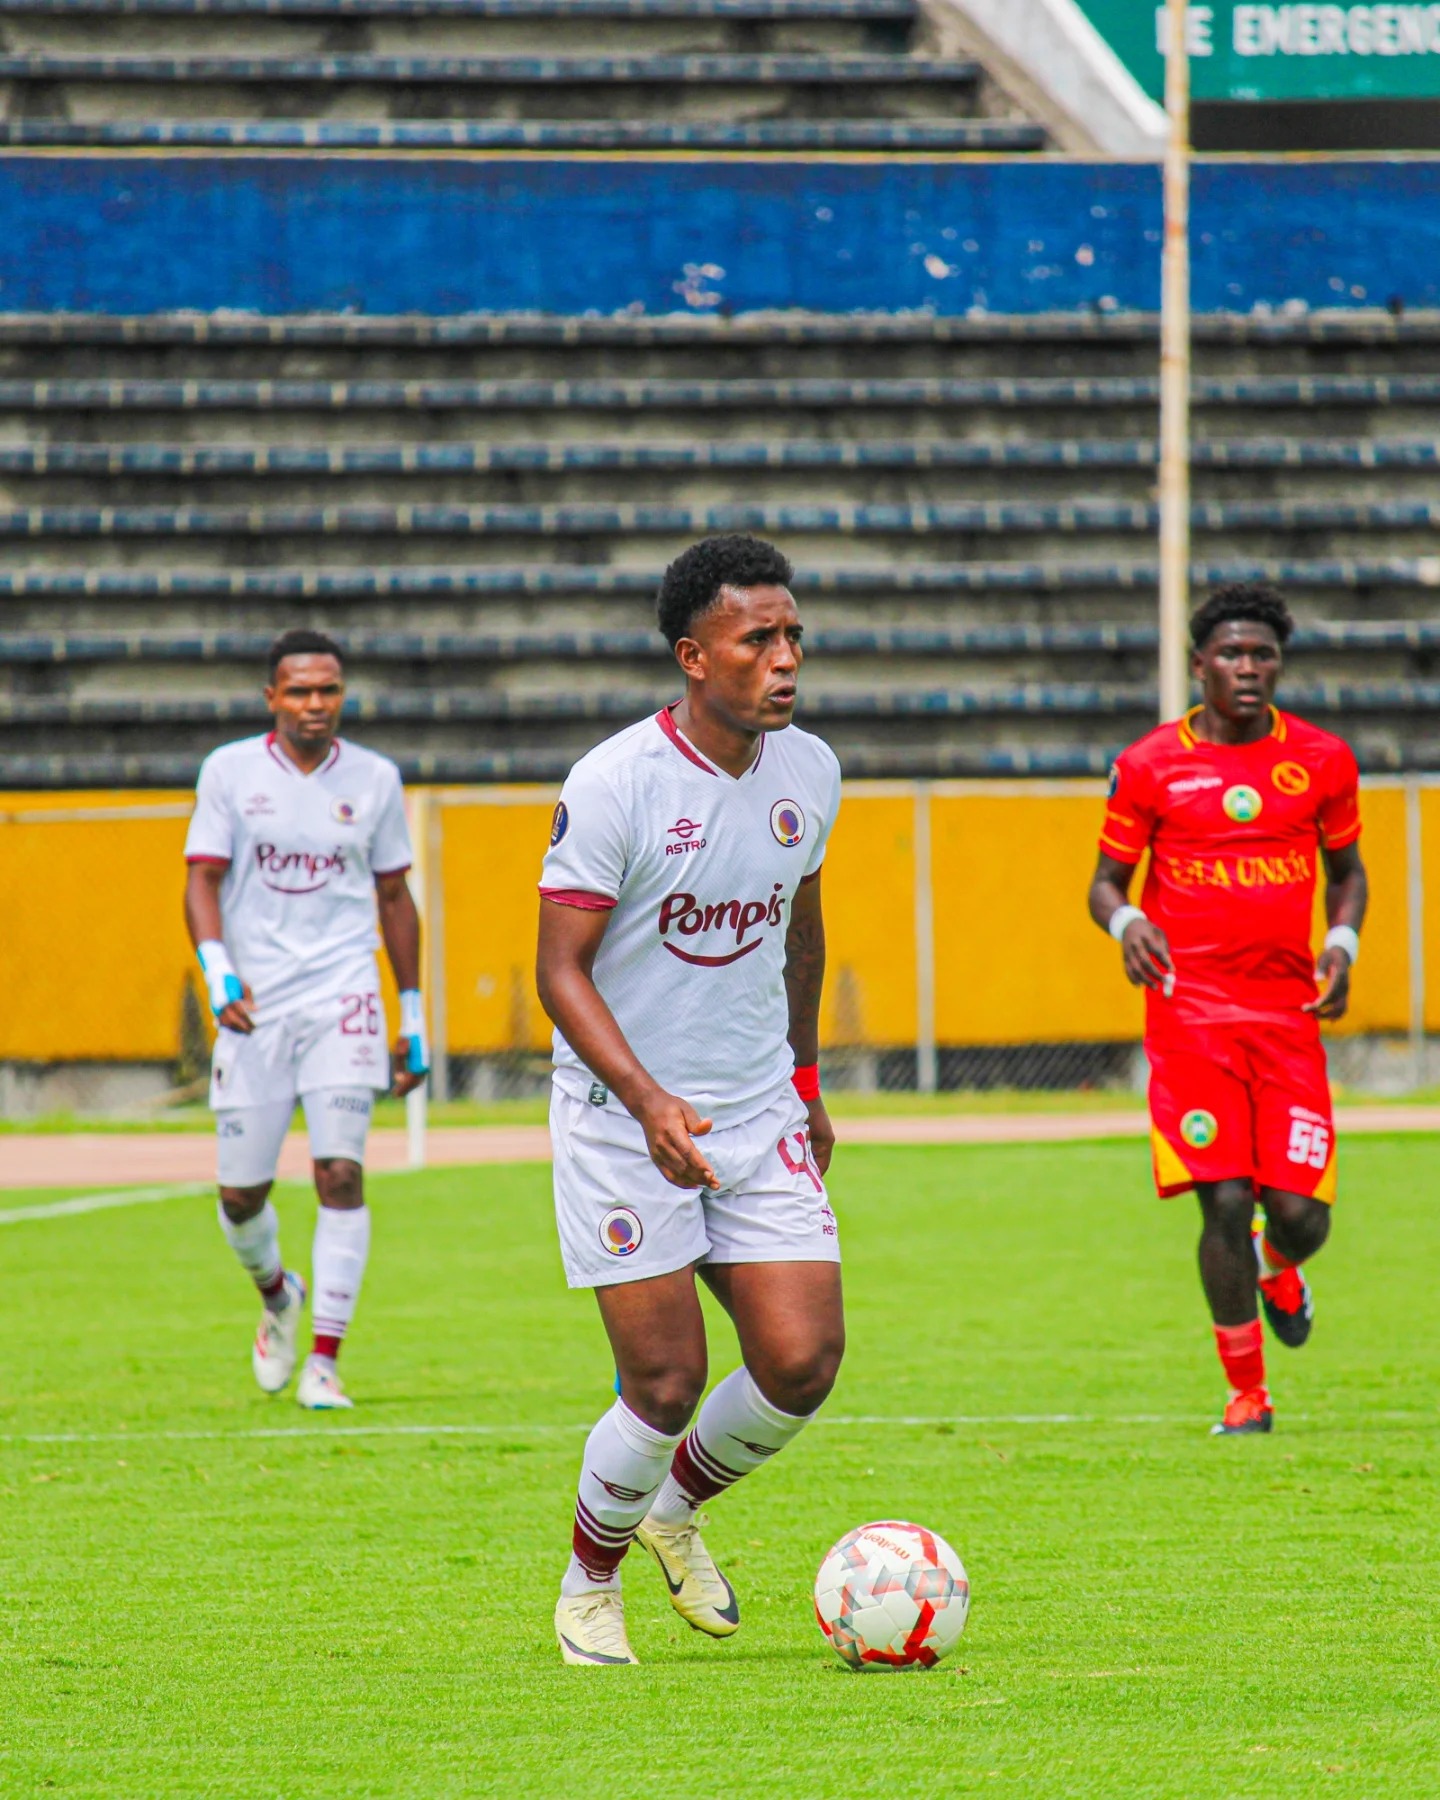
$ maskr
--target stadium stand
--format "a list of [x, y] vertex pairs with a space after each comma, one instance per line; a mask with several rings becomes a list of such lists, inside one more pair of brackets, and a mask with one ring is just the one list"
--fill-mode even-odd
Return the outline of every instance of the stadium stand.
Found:
[[16, 146], [454, 149], [674, 151], [1025, 151], [1044, 147], [1045, 130], [1016, 112], [975, 61], [927, 51], [915, 0], [20, 0], [7, 0], [0, 83], [13, 84], [0, 142]]
[[[694, 534], [720, 528], [771, 532], [793, 552], [816, 651], [804, 711], [835, 741], [850, 774], [1096, 773], [1153, 711], [1155, 322], [1142, 317], [364, 318], [10, 316], [0, 322], [0, 744], [11, 784], [185, 782], [215, 738], [261, 723], [253, 667], [270, 631], [305, 618], [336, 630], [351, 648], [356, 718], [412, 775], [454, 779], [554, 778], [582, 747], [673, 692], [648, 602], [663, 562]], [[1435, 731], [1440, 441], [1432, 433], [1440, 316], [1359, 314], [1198, 322], [1195, 581], [1267, 574], [1287, 586], [1303, 621], [1289, 703], [1345, 727], [1369, 768], [1440, 767]]]

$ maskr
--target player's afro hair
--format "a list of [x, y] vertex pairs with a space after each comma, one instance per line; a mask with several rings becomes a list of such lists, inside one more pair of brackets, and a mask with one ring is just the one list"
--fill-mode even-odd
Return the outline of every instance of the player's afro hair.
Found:
[[1287, 644], [1294, 630], [1294, 620], [1283, 598], [1273, 587], [1262, 583], [1233, 583], [1215, 591], [1190, 618], [1190, 634], [1193, 647], [1200, 651], [1218, 626], [1233, 621], [1257, 622], [1271, 627], [1281, 647]]
[[268, 649], [267, 658], [270, 682], [273, 686], [280, 663], [287, 657], [294, 655], [330, 655], [343, 665], [343, 654], [339, 645], [327, 634], [311, 628], [298, 627], [287, 630], [275, 638]]
[[722, 587], [789, 586], [793, 578], [792, 564], [774, 545], [755, 537], [741, 534], [728, 534], [707, 538], [689, 547], [667, 568], [657, 595], [658, 626], [672, 648], [690, 633], [694, 620], [715, 604]]

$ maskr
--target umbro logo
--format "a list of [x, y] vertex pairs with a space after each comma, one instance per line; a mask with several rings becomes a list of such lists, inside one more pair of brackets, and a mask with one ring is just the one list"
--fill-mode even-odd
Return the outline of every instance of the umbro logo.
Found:
[[702, 824], [683, 816], [667, 829], [667, 836], [673, 836], [678, 841], [665, 845], [666, 856], [681, 856], [689, 852], [703, 850], [706, 846], [706, 839], [699, 835], [703, 830]]
[[268, 816], [273, 816], [275, 810], [272, 801], [268, 795], [261, 793], [250, 796], [244, 804], [244, 813], [245, 817]]

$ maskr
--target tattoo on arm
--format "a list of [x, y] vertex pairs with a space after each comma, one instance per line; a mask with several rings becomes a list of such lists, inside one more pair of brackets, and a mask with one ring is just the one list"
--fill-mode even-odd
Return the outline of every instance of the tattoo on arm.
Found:
[[789, 1039], [798, 1065], [805, 1066], [818, 1061], [818, 1016], [825, 969], [825, 936], [817, 882], [800, 888], [793, 904], [787, 937], [784, 974], [789, 1014]]

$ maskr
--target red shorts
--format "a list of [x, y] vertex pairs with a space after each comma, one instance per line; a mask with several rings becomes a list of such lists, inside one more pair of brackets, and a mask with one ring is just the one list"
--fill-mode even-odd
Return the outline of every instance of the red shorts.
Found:
[[1306, 1015], [1292, 1022], [1196, 1023], [1172, 1018], [1147, 1034], [1145, 1046], [1151, 1069], [1149, 1101], [1156, 1186], [1162, 1198], [1175, 1195], [1197, 1184], [1241, 1177], [1257, 1184], [1333, 1203], [1336, 1192], [1335, 1134], [1325, 1055], [1317, 1023]]

